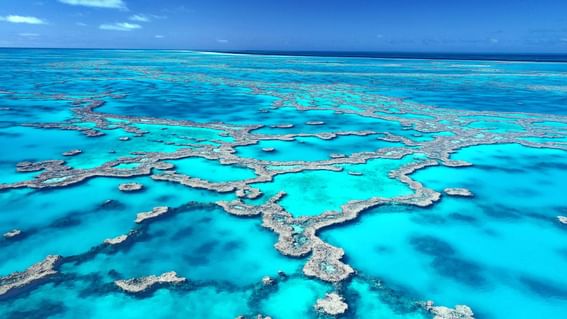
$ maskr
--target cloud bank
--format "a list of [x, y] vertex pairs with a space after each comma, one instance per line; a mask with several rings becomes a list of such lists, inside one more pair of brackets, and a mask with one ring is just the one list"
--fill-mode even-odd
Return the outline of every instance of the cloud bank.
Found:
[[35, 25], [41, 24], [45, 24], [47, 23], [43, 20], [39, 18], [31, 16], [7, 15], [9, 16], [0, 16], [0, 21], [10, 22], [10, 23], [31, 24], [37, 24]]
[[138, 24], [136, 24], [125, 22], [121, 22], [119, 23], [107, 24], [103, 24], [99, 26], [99, 29], [103, 30], [120, 31], [130, 31], [143, 28], [142, 27], [142, 26]]
[[59, 2], [71, 5], [92, 7], [103, 8], [126, 9], [126, 4], [121, 0], [58, 0]]
[[147, 16], [140, 14], [136, 14], [129, 17], [129, 20], [133, 21], [142, 22], [149, 22], [150, 20]]

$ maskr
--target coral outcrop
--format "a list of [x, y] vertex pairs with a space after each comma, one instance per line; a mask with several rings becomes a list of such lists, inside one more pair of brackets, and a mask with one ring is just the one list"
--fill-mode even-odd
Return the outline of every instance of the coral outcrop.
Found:
[[170, 284], [174, 285], [185, 282], [187, 279], [183, 277], [179, 277], [176, 272], [172, 271], [161, 274], [160, 276], [152, 275], [144, 277], [128, 279], [124, 280], [116, 280], [114, 284], [124, 291], [133, 294], [147, 293], [163, 285]]
[[7, 298], [27, 290], [56, 274], [57, 274], [57, 268], [61, 262], [62, 258], [61, 256], [53, 255], [49, 255], [43, 260], [33, 265], [26, 270], [21, 272], [16, 272], [0, 278], [0, 299]]
[[317, 300], [315, 306], [314, 306], [317, 311], [323, 313], [327, 315], [335, 316], [344, 314], [348, 308], [348, 304], [345, 302], [343, 297], [333, 291], [332, 293], [328, 293], [325, 297]]

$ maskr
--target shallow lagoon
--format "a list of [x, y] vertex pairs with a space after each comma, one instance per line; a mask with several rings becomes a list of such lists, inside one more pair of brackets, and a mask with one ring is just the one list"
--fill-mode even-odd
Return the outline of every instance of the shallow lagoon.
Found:
[[200, 158], [185, 158], [187, 159], [173, 160], [169, 161], [169, 163], [173, 164], [176, 172], [182, 174], [195, 178], [199, 178], [214, 182], [224, 182], [244, 180], [252, 178], [256, 176], [253, 170], [235, 165], [227, 165], [221, 164], [217, 161]]
[[297, 137], [292, 141], [270, 140], [263, 140], [255, 145], [236, 147], [237, 155], [244, 158], [251, 158], [270, 161], [318, 161], [330, 159], [332, 154], [342, 154], [349, 155], [356, 152], [375, 151], [382, 148], [397, 147], [405, 146], [403, 144], [379, 140], [380, 135], [370, 135], [366, 136], [339, 136], [331, 140], [325, 140], [315, 137]]
[[[365, 165], [359, 164], [344, 165], [343, 170], [339, 172], [325, 171], [308, 171], [297, 173], [277, 175], [272, 183], [251, 184], [259, 189], [269, 198], [282, 190], [286, 195], [280, 202], [283, 208], [295, 216], [309, 216], [318, 215], [328, 210], [340, 210], [341, 206], [352, 200], [362, 200], [377, 197], [391, 198], [391, 197], [407, 195], [413, 192], [405, 185], [387, 175], [391, 172], [412, 160], [408, 158], [403, 160], [395, 160], [379, 159], [369, 160]], [[351, 175], [354, 172], [362, 175]]]

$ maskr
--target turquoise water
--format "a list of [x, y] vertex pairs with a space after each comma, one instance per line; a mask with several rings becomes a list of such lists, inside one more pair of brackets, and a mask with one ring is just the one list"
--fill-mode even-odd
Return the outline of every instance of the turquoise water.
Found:
[[[174, 216], [153, 223], [141, 234], [143, 238], [126, 249], [108, 254], [100, 254], [93, 258], [69, 267], [70, 270], [86, 275], [96, 272], [107, 274], [112, 270], [114, 277], [125, 278], [139, 277], [148, 274], [160, 274], [174, 269], [181, 275], [195, 282], [216, 282], [228, 285], [243, 287], [259, 282], [263, 276], [277, 276], [278, 271], [293, 273], [301, 266], [297, 260], [287, 258], [277, 253], [272, 246], [276, 236], [261, 227], [258, 220], [233, 217], [223, 212], [218, 208], [193, 208], [189, 206], [176, 212]], [[152, 251], [152, 258], [148, 259], [147, 251]]]
[[184, 159], [168, 161], [174, 165], [175, 171], [180, 174], [186, 175], [191, 177], [204, 179], [213, 182], [223, 182], [244, 180], [252, 178], [256, 176], [253, 170], [232, 165], [223, 165], [213, 160], [209, 160], [201, 158], [188, 158]]
[[[480, 314], [489, 318], [522, 318], [553, 317], [564, 312], [567, 275], [564, 270], [567, 264], [564, 253], [565, 230], [554, 223], [555, 216], [562, 213], [567, 205], [563, 192], [567, 187], [567, 153], [560, 151], [530, 149], [514, 145], [472, 147], [458, 152], [453, 158], [479, 163], [480, 158], [484, 164], [465, 168], [429, 168], [414, 174], [416, 179], [437, 190], [449, 187], [466, 187], [476, 195], [474, 199], [444, 197], [439, 204], [431, 208], [419, 210], [402, 207], [382, 207], [363, 216], [360, 221], [350, 227], [338, 228], [325, 232], [321, 237], [345, 249], [352, 264], [365, 273], [389, 280], [392, 285], [401, 286], [415, 294], [447, 304], [456, 304], [466, 302]], [[520, 308], [512, 306], [519, 303], [530, 306]]]
[[[480, 319], [566, 318], [567, 314], [567, 227], [557, 217], [567, 215], [567, 91], [564, 84], [567, 68], [565, 63], [386, 59], [215, 54], [185, 51], [1, 49], [0, 60], [0, 235], [18, 228], [22, 233], [14, 238], [0, 238], [0, 282], [53, 254], [64, 257], [57, 273], [0, 300], [0, 318], [234, 318], [241, 315], [254, 319], [259, 313], [277, 319], [326, 317], [315, 310], [317, 300], [334, 291], [349, 305], [343, 318], [434, 318], [421, 303], [430, 299], [440, 306], [469, 305]], [[345, 251], [343, 261], [356, 272], [331, 284], [322, 273], [311, 274], [304, 268], [320, 240]], [[137, 295], [120, 290], [113, 281], [161, 274], [170, 270], [187, 279], [184, 284], [162, 284]], [[136, 224], [138, 214], [160, 206], [170, 207], [166, 214]], [[250, 217], [234, 217], [217, 204], [230, 201], [236, 211], [249, 209]], [[62, 160], [66, 166], [41, 164], [38, 171], [20, 172], [31, 162]], [[446, 195], [445, 188], [466, 188], [474, 194], [471, 198]], [[120, 183], [142, 183], [142, 191], [120, 192]], [[112, 246], [103, 241], [127, 234], [127, 241]], [[325, 258], [315, 270], [337, 270]], [[83, 151], [71, 157], [62, 153], [77, 149]], [[71, 175], [77, 182], [61, 185]], [[270, 285], [261, 281], [267, 276], [274, 280]], [[321, 215], [329, 210], [345, 214]], [[375, 206], [378, 199], [390, 204]], [[142, 170], [150, 162], [157, 167]]]
[[353, 153], [368, 151], [373, 151], [383, 148], [405, 146], [401, 143], [386, 142], [378, 139], [381, 136], [371, 135], [368, 136], [339, 136], [331, 140], [324, 140], [314, 137], [297, 137], [294, 141], [264, 140], [255, 145], [238, 147], [236, 149], [238, 156], [245, 158], [251, 158], [269, 161], [318, 161], [330, 159], [331, 154], [342, 154], [349, 155]]
[[313, 315], [313, 305], [317, 300], [331, 289], [318, 282], [313, 282], [297, 279], [292, 279], [277, 287], [277, 291], [274, 295], [269, 297], [261, 303], [260, 308], [266, 313], [277, 313], [280, 318], [294, 318], [309, 317]]
[[[352, 200], [363, 200], [375, 197], [391, 198], [391, 197], [410, 194], [411, 190], [405, 185], [394, 179], [388, 177], [388, 173], [411, 161], [409, 158], [400, 161], [379, 159], [370, 160], [365, 165], [355, 164], [344, 165], [344, 170], [339, 172], [319, 171], [306, 171], [298, 173], [283, 174], [276, 177], [272, 183], [253, 184], [269, 197], [281, 191], [285, 191], [286, 195], [280, 203], [282, 207], [295, 216], [309, 216], [318, 215], [329, 210], [340, 210], [341, 206]], [[356, 172], [362, 175], [352, 175], [348, 172]]]
[[[145, 184], [144, 191], [125, 194], [118, 191], [118, 185], [126, 181], [121, 179], [96, 178], [78, 186], [42, 191], [19, 189], [0, 193], [0, 221], [3, 230], [20, 229], [27, 235], [21, 240], [3, 244], [2, 251], [14, 257], [0, 261], [0, 272], [7, 273], [23, 269], [50, 254], [73, 255], [82, 253], [110, 238], [126, 233], [131, 229], [137, 213], [150, 210], [156, 206], [168, 206], [175, 207], [192, 201], [209, 202], [224, 199], [231, 199], [231, 195], [220, 195], [214, 192], [192, 189], [171, 183], [163, 182], [155, 182], [146, 177], [127, 180]], [[112, 200], [111, 204], [104, 204], [108, 200]]]

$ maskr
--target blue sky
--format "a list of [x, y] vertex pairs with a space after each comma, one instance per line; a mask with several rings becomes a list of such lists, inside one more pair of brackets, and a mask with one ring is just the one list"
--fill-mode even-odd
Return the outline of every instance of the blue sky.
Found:
[[314, 50], [480, 52], [546, 52], [567, 53], [567, 0], [387, 0], [204, 0], [200, 1], [180, 0], [0, 0], [0, 47], [146, 48], [237, 50], [255, 49], [264, 50]]

